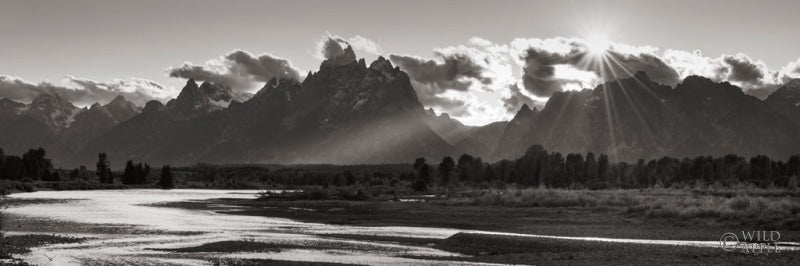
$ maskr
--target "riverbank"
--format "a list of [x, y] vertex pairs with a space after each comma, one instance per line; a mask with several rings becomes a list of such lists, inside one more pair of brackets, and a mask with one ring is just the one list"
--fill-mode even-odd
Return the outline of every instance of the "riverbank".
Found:
[[[763, 256], [725, 251], [714, 245], [726, 231], [779, 229], [782, 241], [798, 241], [796, 230], [773, 228], [776, 224], [750, 227], [761, 218], [787, 214], [777, 208], [787, 204], [790, 212], [795, 193], [770, 190], [753, 190], [741, 195], [730, 191], [660, 190], [610, 190], [606, 191], [537, 189], [516, 191], [472, 189], [427, 195], [395, 193], [391, 196], [362, 188], [332, 188], [321, 194], [309, 189], [294, 195], [276, 192], [255, 197], [257, 191], [215, 190], [158, 190], [154, 189], [39, 192], [12, 195], [6, 202], [10, 204], [7, 229], [16, 235], [33, 234], [51, 234], [93, 238], [84, 243], [45, 246], [24, 257], [32, 263], [45, 264], [53, 254], [66, 261], [114, 264], [181, 263], [206, 263], [228, 265], [257, 265], [261, 263], [282, 263], [288, 260], [306, 260], [352, 264], [408, 263], [423, 264], [477, 262], [536, 264], [581, 264], [602, 262], [608, 264], [726, 264], [735, 263], [790, 264], [799, 260], [800, 252], [785, 252]], [[652, 240], [704, 240], [704, 247], [667, 245], [654, 243], [612, 243], [590, 240], [585, 237]], [[663, 211], [693, 206], [705, 211], [678, 212], [674, 215], [653, 215], [646, 211], [637, 211], [640, 205]], [[764, 210], [747, 219], [737, 220], [727, 218], [734, 207], [743, 212]], [[718, 204], [717, 212], [706, 212], [705, 208]], [[310, 200], [303, 194], [315, 194], [318, 200]], [[571, 236], [580, 238], [566, 239], [549, 236]], [[743, 197], [750, 203], [739, 203]]]
[[[656, 190], [597, 190], [524, 189], [519, 190], [477, 190], [444, 196], [408, 196], [393, 199], [384, 195], [362, 200], [343, 200], [336, 196], [311, 200], [307, 196], [267, 195], [258, 200], [242, 199], [213, 199], [205, 201], [175, 202], [157, 205], [157, 206], [216, 211], [231, 214], [286, 218], [306, 222], [348, 225], [375, 226], [408, 226], [437, 227], [550, 235], [625, 238], [652, 238], [674, 240], [716, 240], [725, 232], [748, 230], [778, 230], [785, 233], [783, 240], [800, 242], [800, 197], [793, 192], [785, 193], [764, 190], [738, 194], [730, 190], [704, 191], [662, 189]], [[321, 194], [317, 192], [303, 192], [307, 194]]]
[[[800, 232], [786, 215], [798, 215], [791, 202], [797, 199], [794, 193], [785, 194], [774, 191], [758, 191], [745, 195], [749, 203], [740, 203], [737, 194], [730, 191], [696, 192], [681, 190], [644, 190], [639, 191], [603, 191], [599, 192], [577, 191], [541, 191], [535, 193], [582, 195], [567, 201], [564, 195], [552, 195], [550, 201], [533, 204], [511, 200], [519, 196], [509, 196], [487, 202], [487, 196], [496, 198], [497, 190], [484, 195], [455, 198], [428, 197], [423, 200], [404, 201], [399, 200], [288, 200], [286, 195], [258, 200], [242, 199], [216, 199], [167, 203], [155, 206], [199, 210], [209, 210], [224, 214], [285, 218], [305, 222], [355, 226], [409, 226], [446, 228], [552, 236], [704, 241], [718, 241], [724, 233], [746, 230], [778, 230], [781, 234], [781, 241], [800, 242]], [[427, 239], [349, 234], [328, 234], [319, 236], [331, 238], [392, 243], [423, 246], [473, 256], [466, 260], [475, 262], [541, 264], [575, 264], [601, 261], [610, 264], [686, 264], [690, 263], [713, 264], [731, 263], [790, 264], [800, 259], [800, 252], [787, 251], [767, 257], [725, 251], [716, 247], [701, 247], [615, 243], [562, 239], [460, 233], [445, 239]], [[717, 206], [719, 213], [707, 213], [701, 209], [668, 215], [642, 209], [642, 203], [661, 213], [672, 213], [674, 209], [697, 203], [709, 205], [731, 204], [740, 211], [762, 211], [743, 216], [727, 216], [726, 206]], [[790, 208], [779, 217], [781, 207]], [[778, 222], [764, 219], [780, 217]], [[767, 206], [768, 202], [776, 202], [774, 206]]]

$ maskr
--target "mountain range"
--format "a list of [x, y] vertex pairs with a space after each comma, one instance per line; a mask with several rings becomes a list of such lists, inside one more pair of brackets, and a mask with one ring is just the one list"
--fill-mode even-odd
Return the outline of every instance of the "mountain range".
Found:
[[763, 101], [742, 92], [740, 88], [726, 82], [718, 83], [704, 77], [690, 76], [673, 88], [652, 82], [645, 73], [639, 72], [631, 77], [604, 83], [592, 90], [559, 92], [553, 95], [542, 110], [530, 109], [525, 105], [508, 124], [494, 154], [493, 158], [513, 158], [523, 154], [529, 145], [540, 144], [548, 149], [562, 152], [602, 152], [617, 160], [629, 161], [667, 156], [678, 157], [735, 154], [750, 156], [761, 154], [783, 158], [800, 151], [800, 128], [798, 124], [800, 112], [800, 92], [797, 79], [780, 88]]
[[151, 100], [142, 109], [120, 96], [107, 104], [79, 108], [55, 94], [42, 94], [28, 104], [0, 98], [0, 145], [7, 154], [20, 154], [32, 147], [44, 147], [57, 166], [92, 165], [99, 151], [108, 153], [113, 165], [121, 166], [128, 159], [156, 164], [231, 163], [320, 163], [345, 164], [408, 163], [419, 156], [435, 161], [445, 156], [457, 156], [466, 153], [492, 160], [517, 158], [532, 144], [540, 144], [548, 150], [565, 153], [590, 151], [609, 154], [612, 160], [631, 161], [643, 158], [736, 154], [745, 155], [763, 154], [783, 158], [800, 150], [800, 79], [789, 82], [762, 100], [746, 94], [738, 87], [726, 82], [715, 82], [702, 77], [690, 76], [673, 88], [653, 81], [643, 72], [588, 89], [555, 93], [541, 110], [524, 105], [510, 121], [501, 121], [482, 126], [467, 126], [445, 114], [437, 114], [420, 103], [408, 75], [382, 56], [367, 66], [364, 59], [357, 60], [352, 48], [347, 47], [342, 54], [322, 62], [318, 71], [309, 73], [303, 81], [272, 78], [255, 95], [240, 95], [225, 85], [188, 80], [178, 96], [165, 104]]

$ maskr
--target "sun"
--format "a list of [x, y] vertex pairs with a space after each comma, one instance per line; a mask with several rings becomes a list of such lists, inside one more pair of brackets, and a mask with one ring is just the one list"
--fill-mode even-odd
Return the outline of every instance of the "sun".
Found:
[[587, 52], [592, 55], [598, 56], [600, 55], [604, 55], [610, 47], [611, 43], [605, 35], [599, 34], [592, 34], [586, 38]]

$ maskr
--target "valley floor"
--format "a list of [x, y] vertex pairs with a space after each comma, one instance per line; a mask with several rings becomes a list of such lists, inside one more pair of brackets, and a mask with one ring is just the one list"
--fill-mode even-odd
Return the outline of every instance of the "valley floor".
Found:
[[[704, 247], [600, 242], [569, 239], [541, 238], [510, 235], [490, 235], [468, 232], [474, 230], [550, 236], [703, 241], [718, 241], [724, 233], [754, 230], [778, 230], [781, 235], [781, 241], [800, 242], [800, 230], [792, 218], [800, 218], [799, 209], [787, 210], [791, 218], [781, 217], [778, 222], [760, 216], [777, 214], [761, 205], [762, 211], [739, 219], [712, 214], [700, 215], [661, 215], [656, 218], [652, 212], [641, 211], [633, 206], [622, 206], [605, 200], [597, 202], [587, 201], [579, 204], [551, 203], [564, 206], [511, 206], [506, 201], [487, 205], [474, 202], [482, 195], [456, 199], [436, 199], [408, 202], [395, 201], [277, 200], [218, 199], [167, 203], [158, 206], [213, 211], [226, 214], [285, 218], [306, 222], [358, 226], [412, 226], [463, 229], [466, 233], [459, 233], [445, 239], [429, 239], [338, 234], [322, 235], [334, 238], [377, 241], [434, 247], [446, 251], [473, 256], [467, 260], [478, 262], [528, 264], [580, 264], [589, 263], [612, 264], [730, 264], [792, 264], [800, 262], [800, 251], [783, 251], [777, 254], [749, 254], [739, 251], [729, 252], [717, 247]], [[626, 204], [633, 205], [643, 204], [639, 200], [650, 202], [655, 198], [672, 202], [676, 198], [699, 197], [698, 201], [737, 199], [737, 193], [721, 192], [708, 195], [687, 190], [627, 190], [623, 191], [576, 191], [595, 198], [607, 197], [609, 193], [626, 194], [637, 198]], [[752, 201], [800, 201], [798, 195], [762, 191], [746, 197]], [[572, 193], [575, 191], [549, 190], [545, 193]], [[668, 208], [679, 208], [678, 202]]]
[[[333, 263], [356, 264], [383, 264], [387, 260], [367, 254], [392, 257], [392, 264], [483, 263], [550, 265], [622, 264], [751, 264], [788, 265], [800, 263], [800, 247], [795, 246], [777, 253], [750, 253], [723, 250], [716, 245], [723, 233], [759, 230], [775, 230], [781, 232], [780, 242], [800, 242], [800, 231], [794, 218], [800, 217], [797, 192], [772, 190], [717, 190], [701, 191], [685, 189], [619, 190], [596, 191], [537, 189], [473, 190], [435, 197], [414, 195], [387, 200], [383, 195], [359, 201], [331, 199], [309, 200], [289, 200], [284, 196], [255, 198], [233, 191], [208, 195], [202, 190], [115, 190], [87, 192], [52, 192], [8, 199], [10, 213], [5, 226], [10, 238], [33, 253], [23, 258], [38, 258], [53, 251], [61, 258], [82, 258], [84, 249], [106, 260], [80, 259], [81, 263], [140, 263], [145, 262], [226, 265], [329, 265]], [[51, 209], [56, 217], [75, 217], [73, 221], [54, 219], [34, 219], [16, 214], [33, 213], [47, 205], [74, 208], [91, 208], [101, 211], [96, 218], [76, 216], [70, 211]], [[117, 206], [130, 206], [137, 211], [113, 218], [105, 214], [118, 213]], [[183, 200], [161, 200], [174, 193], [190, 195], [173, 198]], [[106, 257], [107, 252], [126, 254], [113, 259]], [[128, 221], [143, 221], [140, 226], [124, 225]], [[45, 234], [70, 236], [75, 238], [44, 237]], [[672, 245], [660, 240], [681, 240]], [[624, 242], [608, 242], [619, 238]], [[140, 216], [155, 220], [141, 220]], [[80, 243], [59, 245], [74, 241]]]

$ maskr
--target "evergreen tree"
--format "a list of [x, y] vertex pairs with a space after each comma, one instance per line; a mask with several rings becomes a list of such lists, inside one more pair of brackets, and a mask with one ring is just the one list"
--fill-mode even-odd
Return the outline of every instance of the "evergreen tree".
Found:
[[45, 158], [47, 154], [43, 148], [39, 148], [37, 149], [30, 149], [23, 155], [22, 159], [25, 166], [25, 170], [29, 177], [35, 180], [44, 180], [49, 179], [53, 168], [52, 164], [50, 160]]
[[455, 168], [455, 163], [454, 161], [451, 157], [447, 156], [442, 159], [442, 160], [439, 165], [438, 169], [440, 177], [442, 183], [445, 184], [449, 183], [452, 173]]
[[430, 166], [429, 168], [428, 164], [424, 164], [420, 167], [419, 174], [419, 179], [426, 184], [426, 185], [430, 183], [431, 179]]
[[1, 147], [0, 149], [0, 178], [9, 178], [4, 176], [3, 177], [5, 165], [5, 156], [4, 151]]
[[160, 179], [158, 185], [163, 189], [171, 189], [175, 187], [173, 176], [169, 165], [164, 165], [162, 168]]
[[[151, 167], [150, 168], [149, 164], [145, 163], [143, 168], [142, 175], [140, 178], [140, 184], [147, 184], [148, 182], [148, 178], [150, 173]], [[213, 183], [213, 180], [212, 181]]]
[[343, 171], [343, 176], [345, 180], [347, 186], [352, 186], [356, 184], [356, 180], [354, 175], [353, 175], [351, 171], [347, 170]]
[[419, 170], [422, 166], [422, 165], [426, 164], [426, 162], [425, 158], [421, 157], [420, 158], [416, 158], [414, 163], [413, 166], [413, 167], [415, 171], [419, 171]]
[[598, 160], [598, 175], [599, 179], [603, 182], [609, 183], [609, 170], [610, 172], [609, 160], [608, 156], [605, 154], [601, 154]]
[[27, 175], [26, 174], [25, 165], [21, 157], [17, 156], [7, 156], [5, 162], [5, 166], [3, 170], [4, 171], [3, 176], [6, 178], [14, 180], [20, 180]]
[[77, 180], [80, 176], [80, 172], [78, 168], [74, 169], [70, 172], [69, 176], [71, 180]]
[[588, 181], [591, 182], [597, 180], [598, 176], [598, 164], [593, 153], [592, 152], [588, 152], [586, 156], [585, 167], [586, 171], [586, 175], [584, 181]]
[[641, 187], [648, 186], [647, 175], [646, 167], [644, 159], [639, 159], [635, 167], [634, 174], [635, 178], [635, 182], [634, 186], [637, 187]]
[[423, 191], [427, 190], [427, 187], [430, 181], [430, 167], [425, 163], [424, 163], [418, 167], [418, 172], [414, 181], [412, 184], [412, 188], [416, 191]]
[[110, 166], [106, 153], [98, 153], [98, 161], [96, 165], [96, 175], [98, 176], [101, 183], [112, 183], [113, 179], [111, 171]]
[[470, 155], [466, 154], [462, 154], [458, 159], [458, 163], [456, 167], [458, 170], [458, 176], [461, 181], [473, 180], [473, 164], [474, 158]]
[[122, 178], [122, 183], [128, 185], [136, 184], [137, 178], [137, 174], [135, 166], [132, 160], [128, 160], [126, 164]]
[[483, 179], [488, 182], [491, 182], [495, 180], [496, 178], [495, 172], [493, 166], [492, 168], [491, 164], [487, 164], [485, 169], [484, 172], [484, 177]]

